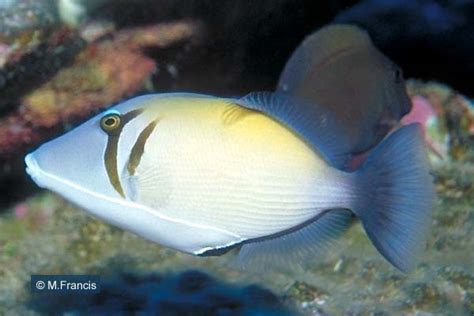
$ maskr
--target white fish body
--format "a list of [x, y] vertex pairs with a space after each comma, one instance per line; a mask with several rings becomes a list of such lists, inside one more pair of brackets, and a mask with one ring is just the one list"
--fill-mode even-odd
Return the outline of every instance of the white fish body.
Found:
[[[133, 200], [141, 204], [146, 205], [169, 217], [176, 217], [186, 222], [212, 226], [226, 231], [243, 239], [255, 238], [277, 233], [310, 219], [327, 208], [346, 206], [343, 200], [333, 199], [343, 194], [332, 191], [330, 183], [340, 181], [341, 172], [331, 167], [300, 138], [281, 124], [261, 113], [218, 99], [202, 99], [188, 100], [172, 99], [159, 114], [159, 123], [146, 142], [145, 151], [134, 177], [129, 178], [128, 186]], [[195, 110], [189, 111], [190, 102], [195, 102]], [[199, 248], [191, 252], [200, 252]]]
[[[51, 142], [47, 143], [25, 158], [28, 172], [39, 185], [57, 192], [102, 219], [161, 244], [185, 252], [200, 255], [242, 244], [241, 258], [250, 259], [258, 252], [263, 253], [267, 265], [283, 251], [292, 256], [310, 253], [338, 232], [344, 230], [351, 217], [350, 210], [360, 217], [375, 245], [389, 261], [404, 271], [411, 266], [413, 254], [422, 244], [426, 231], [422, 226], [407, 237], [398, 232], [414, 229], [414, 223], [425, 222], [430, 213], [432, 189], [424, 159], [421, 136], [402, 153], [398, 153], [399, 143], [420, 132], [415, 128], [406, 128], [373, 151], [379, 156], [368, 160], [370, 164], [353, 174], [337, 170], [337, 136], [325, 112], [317, 124], [305, 124], [305, 113], [296, 113], [276, 95], [255, 95], [238, 100], [188, 94], [165, 94], [140, 97], [120, 104]], [[400, 221], [372, 224], [383, 217], [376, 212], [383, 210], [389, 202], [401, 204], [391, 208], [396, 212], [410, 205], [420, 210], [411, 215], [402, 213]], [[408, 154], [414, 162], [409, 172], [394, 173], [394, 178], [387, 177], [393, 168], [400, 168], [400, 162], [392, 162], [398, 155], [403, 163]], [[407, 204], [406, 196], [400, 196], [399, 190], [420, 193]], [[390, 200], [391, 190], [374, 191], [381, 187], [394, 187], [398, 200]], [[410, 177], [421, 179], [421, 184], [414, 183]], [[390, 229], [379, 233], [385, 223]], [[387, 247], [386, 239], [392, 240]]]

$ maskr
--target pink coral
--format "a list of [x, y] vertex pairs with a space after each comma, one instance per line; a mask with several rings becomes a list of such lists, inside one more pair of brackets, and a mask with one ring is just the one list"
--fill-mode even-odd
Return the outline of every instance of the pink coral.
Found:
[[14, 213], [16, 217], [20, 219], [26, 217], [26, 216], [28, 212], [28, 207], [26, 203], [19, 203], [21, 204], [17, 204], [14, 208]]
[[428, 127], [428, 123], [430, 119], [436, 118], [437, 114], [435, 109], [433, 105], [425, 98], [421, 96], [416, 95], [411, 98], [412, 102], [412, 110], [408, 114], [403, 117], [401, 121], [402, 125], [407, 125], [413, 123], [420, 123], [424, 128], [424, 132], [425, 142], [428, 147], [438, 158], [443, 159], [444, 154], [445, 154], [440, 145], [435, 142], [426, 131]]
[[412, 110], [406, 115], [402, 118], [401, 123], [405, 125], [416, 122], [423, 124], [421, 125], [426, 125], [429, 119], [436, 116], [436, 112], [430, 102], [425, 98], [421, 96], [416, 95], [411, 98], [412, 102]]
[[[426, 131], [427, 130], [429, 121], [437, 116], [436, 110], [430, 102], [425, 98], [419, 95], [411, 96], [412, 106], [411, 111], [400, 120], [401, 125], [406, 125], [414, 123], [420, 123], [424, 128], [424, 135], [426, 144], [429, 149], [440, 158], [443, 158], [441, 146], [434, 141]], [[351, 171], [355, 170], [361, 166], [367, 157], [370, 151], [353, 156], [346, 165], [346, 169]], [[397, 129], [398, 127], [394, 128]]]

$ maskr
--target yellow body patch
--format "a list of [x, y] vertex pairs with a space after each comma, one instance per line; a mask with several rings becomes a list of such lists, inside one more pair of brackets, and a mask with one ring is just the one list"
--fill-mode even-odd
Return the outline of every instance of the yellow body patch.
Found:
[[[160, 99], [156, 104], [147, 105], [145, 115], [150, 115], [149, 121], [159, 118], [160, 122], [152, 132], [146, 142], [142, 158], [136, 170], [133, 186], [137, 201], [158, 210], [164, 214], [194, 223], [205, 224], [231, 231], [243, 237], [268, 235], [299, 224], [315, 216], [315, 196], [317, 173], [324, 177], [331, 168], [306, 142], [290, 129], [261, 112], [246, 109], [225, 99], [211, 98], [189, 98], [172, 97]], [[273, 216], [280, 216], [285, 220], [268, 222]]]
[[177, 122], [196, 121], [202, 122], [204, 126], [211, 127], [216, 134], [231, 136], [233, 140], [239, 143], [243, 150], [252, 150], [252, 146], [270, 146], [273, 148], [269, 152], [276, 150], [279, 155], [289, 151], [298, 154], [304, 146], [304, 152], [301, 156], [309, 157], [315, 155], [320, 159], [323, 160], [322, 156], [314, 150], [297, 134], [279, 122], [261, 112], [245, 108], [226, 99], [212, 98], [189, 98], [171, 97], [167, 99], [160, 99], [158, 104], [152, 104], [146, 105], [148, 115], [152, 115], [153, 118], [168, 119], [175, 119]]

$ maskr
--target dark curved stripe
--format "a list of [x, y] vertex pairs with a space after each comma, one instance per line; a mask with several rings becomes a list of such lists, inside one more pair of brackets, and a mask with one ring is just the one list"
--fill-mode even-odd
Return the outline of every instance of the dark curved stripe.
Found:
[[119, 179], [117, 165], [118, 142], [119, 136], [109, 136], [104, 156], [105, 165], [108, 177], [110, 182], [116, 191], [123, 197], [125, 197], [125, 195]]
[[119, 176], [118, 171], [117, 161], [118, 153], [118, 144], [121, 133], [125, 125], [136, 117], [144, 111], [142, 109], [138, 109], [129, 112], [123, 115], [121, 124], [119, 128], [108, 134], [108, 139], [104, 155], [104, 161], [107, 174], [110, 182], [114, 188], [121, 196], [125, 198], [125, 194], [122, 187]]
[[153, 131], [157, 124], [159, 120], [155, 120], [149, 124], [140, 134], [137, 139], [131, 151], [131, 152], [127, 168], [130, 175], [134, 175], [137, 168], [141, 160], [142, 156], [144, 152], [144, 148], [147, 140]]

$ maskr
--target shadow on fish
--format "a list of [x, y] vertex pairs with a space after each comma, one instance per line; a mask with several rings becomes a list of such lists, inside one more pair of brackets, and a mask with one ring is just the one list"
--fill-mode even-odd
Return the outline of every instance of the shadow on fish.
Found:
[[[354, 214], [360, 219], [371, 241], [387, 260], [402, 271], [407, 271], [414, 266], [417, 253], [423, 249], [431, 221], [434, 193], [420, 125], [414, 124], [399, 128], [374, 148], [360, 167], [353, 172], [344, 171], [343, 167], [352, 149], [364, 147], [340, 126], [341, 112], [286, 93], [256, 92], [241, 98], [223, 98], [194, 94], [160, 94], [137, 97], [115, 106], [56, 139], [45, 144], [25, 158], [28, 173], [38, 185], [58, 193], [97, 217], [165, 246], [194, 255], [216, 255], [240, 247], [236, 262], [240, 267], [265, 269], [299, 265], [315, 260], [328, 244], [347, 229]], [[356, 131], [359, 125], [353, 124], [350, 128]]]

